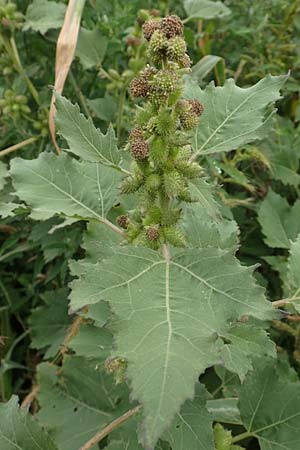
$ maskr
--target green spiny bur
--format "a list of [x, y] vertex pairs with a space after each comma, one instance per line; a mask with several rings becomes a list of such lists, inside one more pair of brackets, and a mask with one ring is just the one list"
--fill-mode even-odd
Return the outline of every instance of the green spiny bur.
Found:
[[185, 237], [179, 227], [183, 202], [193, 202], [189, 189], [189, 180], [197, 178], [201, 175], [201, 167], [191, 160], [192, 152], [189, 137], [186, 132], [198, 124], [203, 107], [198, 100], [182, 100], [183, 76], [190, 69], [184, 68], [189, 66], [186, 45], [183, 35], [183, 24], [177, 16], [168, 16], [163, 19], [152, 17], [148, 20], [140, 18], [145, 39], [149, 42], [147, 52], [150, 62], [131, 82], [130, 89], [132, 96], [142, 98], [145, 105], [137, 107], [135, 124], [129, 136], [128, 148], [136, 164], [131, 168], [133, 174], [125, 179], [121, 189], [123, 193], [137, 195], [136, 206], [137, 214], [131, 211], [129, 215], [129, 224], [126, 219], [127, 233], [130, 242], [156, 249], [165, 243], [178, 247], [185, 246]]

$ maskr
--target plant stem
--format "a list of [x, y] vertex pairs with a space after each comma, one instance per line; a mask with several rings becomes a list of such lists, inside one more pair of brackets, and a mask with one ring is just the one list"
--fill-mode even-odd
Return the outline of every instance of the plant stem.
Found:
[[123, 237], [126, 238], [126, 233], [122, 230], [116, 226], [111, 222], [108, 220], [104, 218], [103, 217], [100, 221], [114, 231]]
[[244, 440], [248, 438], [253, 437], [253, 433], [249, 432], [245, 432], [245, 433], [240, 434], [232, 438], [232, 439], [231, 443], [233, 444], [240, 441]]
[[141, 410], [142, 406], [140, 405], [128, 411], [118, 418], [113, 421], [109, 425], [99, 432], [92, 438], [81, 447], [80, 450], [88, 450], [105, 438], [108, 435], [115, 429], [121, 425], [125, 422], [131, 417], [136, 414]]
[[16, 44], [14, 37], [12, 36], [9, 41], [11, 46], [13, 59], [15, 66], [17, 70], [24, 79], [34, 99], [39, 106], [41, 104], [38, 92], [37, 91], [31, 81], [27, 75], [23, 66], [21, 62], [20, 58]]
[[124, 88], [121, 93], [120, 98], [118, 111], [117, 124], [117, 134], [118, 142], [120, 143], [121, 134], [122, 128], [122, 119], [123, 115], [124, 107], [126, 96], [126, 88]]
[[38, 140], [40, 136], [36, 136], [29, 138], [19, 143], [6, 148], [0, 151], [0, 157], [2, 157], [8, 154], [26, 146], [33, 143]]

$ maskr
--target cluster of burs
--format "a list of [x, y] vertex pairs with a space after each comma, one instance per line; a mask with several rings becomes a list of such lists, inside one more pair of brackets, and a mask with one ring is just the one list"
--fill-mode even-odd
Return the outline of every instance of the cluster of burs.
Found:
[[127, 231], [128, 239], [135, 244], [142, 245], [155, 249], [166, 243], [176, 246], [185, 246], [184, 235], [178, 226], [182, 211], [182, 202], [193, 202], [189, 189], [189, 181], [199, 176], [201, 172], [200, 166], [191, 160], [191, 146], [189, 140], [189, 131], [196, 126], [203, 111], [203, 105], [197, 100], [183, 100], [183, 75], [189, 72], [191, 63], [183, 36], [183, 24], [179, 17], [173, 15], [160, 19], [152, 19], [145, 22], [143, 26], [144, 37], [148, 42], [148, 57], [151, 64], [146, 66], [131, 83], [130, 90], [133, 97], [145, 99], [143, 106], [137, 106], [135, 125], [130, 134], [128, 146], [133, 160], [131, 167], [132, 174], [123, 181], [122, 190], [123, 194], [138, 193], [138, 203], [136, 209], [127, 215], [123, 215], [118, 218], [118, 224]]

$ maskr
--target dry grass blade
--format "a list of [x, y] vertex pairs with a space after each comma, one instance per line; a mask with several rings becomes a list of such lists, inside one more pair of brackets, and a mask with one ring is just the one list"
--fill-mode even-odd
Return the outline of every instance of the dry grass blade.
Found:
[[[55, 75], [55, 80], [54, 87], [57, 92], [62, 93], [66, 79], [68, 75], [74, 56], [76, 48], [78, 37], [82, 12], [85, 4], [85, 0], [70, 0], [66, 12], [64, 22], [57, 43], [56, 52]], [[52, 140], [57, 152], [60, 153], [60, 149], [57, 144], [55, 134], [55, 117], [56, 111], [54, 102], [55, 102], [54, 93], [51, 100], [51, 104], [49, 116], [49, 127]]]

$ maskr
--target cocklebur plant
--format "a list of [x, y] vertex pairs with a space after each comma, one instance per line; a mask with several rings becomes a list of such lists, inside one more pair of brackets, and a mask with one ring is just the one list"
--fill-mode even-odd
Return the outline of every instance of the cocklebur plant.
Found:
[[[31, 210], [31, 219], [45, 220], [58, 215], [66, 221], [60, 227], [79, 220], [88, 222], [83, 244], [87, 257], [69, 264], [75, 279], [71, 284], [70, 311], [79, 313], [76, 325], [83, 330], [70, 345], [76, 355], [67, 355], [58, 371], [46, 364], [40, 366], [38, 375], [40, 411], [39, 417], [44, 427], [50, 430], [60, 450], [91, 449], [95, 429], [103, 429], [100, 438], [106, 435], [108, 422], [114, 422], [107, 447], [121, 449], [131, 446], [138, 449], [195, 449], [234, 448], [248, 439], [257, 438], [263, 450], [275, 442], [292, 450], [297, 450], [300, 442], [299, 411], [299, 387], [288, 382], [280, 383], [277, 377], [275, 347], [265, 330], [268, 321], [275, 316], [275, 308], [265, 298], [263, 288], [255, 283], [252, 267], [242, 266], [234, 256], [238, 247], [238, 233], [234, 222], [222, 218], [220, 209], [214, 199], [213, 190], [198, 162], [205, 155], [233, 150], [262, 136], [274, 111], [272, 104], [280, 98], [280, 89], [287, 78], [269, 76], [246, 90], [238, 87], [229, 79], [223, 87], [207, 86], [203, 91], [187, 77], [190, 63], [183, 38], [183, 24], [177, 16], [170, 16], [145, 23], [143, 27], [148, 44], [149, 63], [131, 83], [131, 94], [138, 99], [136, 118], [124, 152], [118, 150], [112, 126], [104, 134], [79, 112], [79, 108], [57, 94], [57, 129], [69, 145], [60, 156], [45, 152], [34, 160], [14, 159], [11, 165], [11, 175], [16, 194]], [[211, 403], [215, 394], [208, 384], [206, 392], [201, 375], [207, 370], [214, 372], [220, 381], [222, 369], [236, 378], [236, 397], [230, 409], [223, 385], [215, 391], [224, 394]], [[216, 427], [214, 443], [213, 422], [238, 425], [246, 430], [239, 435]], [[92, 362], [84, 363], [82, 350], [89, 341]], [[287, 446], [287, 431], [291, 426], [294, 431], [293, 438]], [[64, 411], [64, 430], [61, 426], [61, 416], [53, 411]], [[55, 385], [55, 398], [49, 403], [49, 395]], [[272, 402], [284, 407], [267, 409]], [[116, 429], [127, 418], [126, 426]], [[128, 151], [133, 161], [128, 163]], [[291, 397], [296, 401], [286, 404]]]

